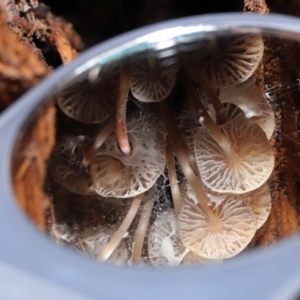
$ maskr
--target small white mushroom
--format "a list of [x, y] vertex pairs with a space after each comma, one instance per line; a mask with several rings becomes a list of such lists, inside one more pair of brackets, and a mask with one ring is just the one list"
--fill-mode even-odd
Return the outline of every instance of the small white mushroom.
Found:
[[149, 258], [151, 262], [154, 267], [175, 267], [179, 265], [185, 255], [188, 251], [183, 245], [180, 240], [178, 234], [177, 221], [173, 210], [169, 209], [161, 213], [156, 219], [152, 225], [150, 231], [148, 239], [148, 250]]

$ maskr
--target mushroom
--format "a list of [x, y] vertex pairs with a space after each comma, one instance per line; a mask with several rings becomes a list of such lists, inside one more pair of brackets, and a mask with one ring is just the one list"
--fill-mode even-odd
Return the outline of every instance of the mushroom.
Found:
[[148, 239], [148, 250], [149, 258], [151, 262], [154, 267], [175, 267], [179, 265], [185, 255], [189, 250], [184, 247], [180, 240], [178, 235], [177, 222], [175, 215], [173, 210], [169, 209], [161, 213], [156, 219], [152, 225], [150, 231]]
[[259, 188], [254, 191], [241, 195], [241, 199], [249, 205], [252, 209], [256, 217], [257, 221], [257, 229], [261, 228], [265, 223], [270, 213], [272, 204], [271, 194], [270, 192], [269, 185], [266, 183]]
[[213, 88], [221, 88], [234, 86], [247, 80], [254, 72], [262, 58], [264, 47], [263, 39], [260, 35], [242, 34], [237, 35], [224, 35], [215, 37], [208, 39], [206, 43], [202, 43], [200, 49], [191, 52], [185, 53], [185, 57], [183, 57], [182, 62], [190, 77], [195, 81], [203, 85], [203, 78], [201, 78], [202, 73], [207, 81]]
[[54, 148], [48, 165], [49, 165], [50, 172], [54, 180], [59, 184], [66, 188], [70, 192], [82, 195], [90, 195], [95, 193], [91, 179], [88, 174], [87, 175], [81, 167], [81, 161], [83, 156], [83, 152], [90, 142], [90, 138], [86, 136], [81, 135], [77, 136], [68, 136], [59, 141]]
[[242, 116], [238, 116], [223, 125], [219, 127], [212, 120], [201, 101], [199, 101], [198, 95], [190, 79], [181, 72], [181, 80], [187, 93], [188, 98], [200, 114], [199, 122], [203, 125], [194, 136], [194, 148], [198, 167], [203, 181], [205, 185], [214, 191], [218, 192], [235, 193], [245, 193], [255, 189], [262, 185], [269, 177], [273, 169], [274, 163], [274, 155], [269, 144], [267, 137], [260, 127], [252, 121]]
[[242, 251], [249, 243], [255, 234], [257, 227], [257, 221], [252, 209], [242, 200], [235, 196], [229, 197], [213, 210], [212, 208], [212, 212], [216, 217], [213, 223], [211, 217], [203, 209], [199, 203], [194, 201], [194, 196], [191, 196], [192, 190], [186, 186], [185, 181], [181, 186], [182, 208], [178, 218], [179, 233], [182, 241], [186, 248], [199, 256], [210, 259], [222, 259], [234, 256]]
[[237, 86], [220, 90], [220, 95], [219, 97], [222, 103], [232, 103], [239, 107], [244, 113], [247, 118], [250, 118], [261, 127], [266, 134], [268, 139], [272, 136], [275, 126], [275, 118], [272, 106], [268, 102], [266, 94], [254, 84], [252, 80], [248, 79], [247, 81]]
[[[247, 193], [234, 196], [234, 194], [226, 194], [222, 193], [222, 194], [214, 192], [208, 189], [206, 189], [207, 194], [210, 200], [209, 206], [216, 207], [220, 205], [224, 201], [228, 198], [237, 197], [251, 207], [256, 217], [257, 221], [257, 229], [259, 229], [266, 221], [270, 213], [271, 209], [271, 195], [268, 183], [264, 183], [262, 186], [255, 190]], [[192, 197], [193, 193], [189, 193], [190, 197]]]
[[133, 62], [131, 66], [127, 66], [121, 73], [121, 84], [117, 104], [117, 138], [122, 152], [125, 156], [129, 156], [131, 152], [130, 146], [127, 135], [126, 122], [126, 111], [129, 87], [129, 85], [134, 97], [143, 102], [159, 102], [166, 98], [171, 92], [176, 82], [176, 76], [179, 66], [175, 56], [159, 59], [150, 55], [146, 57], [140, 55]]
[[175, 85], [176, 81], [176, 75], [179, 69], [179, 65], [177, 60], [175, 56], [164, 58], [157, 59], [157, 57], [149, 56], [145, 58], [141, 57], [133, 62], [132, 67], [131, 86], [130, 84], [131, 91], [134, 97], [140, 101], [145, 102], [150, 102], [152, 103], [161, 101], [168, 97], [172, 91]]
[[224, 261], [221, 259], [210, 259], [204, 258], [190, 251], [184, 256], [184, 257], [181, 263], [181, 265], [185, 266], [202, 265], [220, 264]]
[[233, 193], [242, 194], [256, 189], [262, 185], [268, 179], [272, 172], [274, 165], [274, 156], [265, 134], [259, 126], [249, 119], [243, 116], [239, 116], [219, 127], [230, 143], [230, 147], [234, 150], [235, 155], [228, 157], [216, 141], [211, 136], [207, 128], [200, 128], [194, 136], [194, 148], [197, 164], [204, 184], [212, 190], [221, 193]]
[[[83, 234], [76, 243], [71, 246], [82, 253], [98, 259], [99, 256], [110, 241], [113, 235], [113, 230], [102, 228], [95, 233], [91, 234]], [[129, 252], [127, 248], [126, 244], [123, 239], [114, 250], [112, 254], [110, 255], [109, 260], [117, 265], [122, 265], [126, 263], [129, 257]]]
[[119, 148], [114, 133], [108, 137], [103, 145], [96, 154], [90, 166], [90, 172], [95, 191], [100, 195], [104, 197], [111, 197], [128, 198], [142, 193], [149, 189], [154, 185], [156, 180], [164, 170], [165, 164], [164, 141], [165, 135], [162, 131], [162, 127], [160, 121], [157, 116], [149, 115], [140, 112], [132, 115], [128, 123], [128, 136], [132, 146], [132, 154], [128, 157], [123, 155]]
[[57, 102], [62, 111], [71, 118], [83, 123], [100, 123], [106, 120], [113, 112], [115, 108], [119, 86], [119, 70], [115, 66], [109, 65], [96, 68], [96, 75], [95, 73], [95, 68], [90, 71], [88, 78], [81, 78], [78, 82], [74, 83], [64, 90], [59, 93], [56, 97]]

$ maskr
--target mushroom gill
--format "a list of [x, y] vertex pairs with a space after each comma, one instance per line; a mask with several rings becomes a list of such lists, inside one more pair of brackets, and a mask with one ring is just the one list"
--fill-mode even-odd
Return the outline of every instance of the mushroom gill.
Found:
[[90, 74], [96, 70], [98, 70], [97, 75], [93, 74], [88, 79], [84, 78], [79, 79], [78, 82], [72, 84], [72, 85], [56, 95], [56, 99], [59, 106], [64, 113], [71, 118], [83, 123], [100, 123], [106, 120], [114, 111], [116, 105], [117, 95], [119, 87], [119, 72], [118, 68], [112, 65], [109, 65], [95, 68], [90, 71]]
[[194, 148], [198, 167], [204, 184], [212, 190], [221, 193], [231, 193], [242, 194], [254, 190], [259, 187], [268, 180], [273, 170], [274, 164], [274, 155], [267, 138], [265, 134], [259, 126], [249, 119], [242, 116], [238, 116], [219, 127], [222, 132], [230, 142], [231, 146], [235, 150], [235, 155], [229, 159], [224, 152], [213, 138], [205, 127], [199, 129], [194, 136]]
[[179, 233], [183, 243], [189, 250], [202, 257], [210, 259], [222, 259], [234, 256], [243, 250], [250, 242], [254, 236], [257, 228], [257, 223], [256, 218], [251, 207], [242, 200], [234, 196], [229, 197], [212, 211], [216, 218], [212, 223], [211, 219], [198, 203], [194, 201], [194, 197], [189, 194], [193, 191], [189, 191], [185, 182], [181, 186], [182, 209], [178, 219]]

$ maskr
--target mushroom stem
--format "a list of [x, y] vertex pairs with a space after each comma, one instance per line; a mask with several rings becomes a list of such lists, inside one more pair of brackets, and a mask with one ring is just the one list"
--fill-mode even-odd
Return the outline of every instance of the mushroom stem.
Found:
[[174, 205], [174, 211], [177, 218], [179, 214], [181, 209], [182, 204], [180, 192], [178, 184], [178, 181], [175, 166], [175, 160], [173, 154], [172, 148], [170, 142], [170, 141], [167, 142], [166, 151], [166, 162], [171, 191], [172, 196]]
[[113, 115], [109, 120], [107, 123], [96, 138], [94, 142], [87, 150], [82, 161], [83, 168], [84, 167], [88, 167], [88, 166], [91, 162], [93, 156], [96, 152], [102, 145], [110, 134], [113, 132], [115, 123], [115, 115]]
[[236, 159], [236, 153], [232, 147], [230, 142], [223, 132], [217, 126], [210, 117], [201, 101], [199, 100], [196, 89], [194, 87], [192, 82], [186, 73], [182, 69], [180, 73], [180, 78], [186, 92], [189, 100], [195, 108], [199, 111], [201, 115], [200, 120], [201, 124], [205, 126], [208, 129], [211, 136], [217, 143], [222, 149], [228, 157], [229, 161], [234, 162]]
[[[202, 89], [207, 96], [209, 100], [210, 100], [214, 108], [216, 114], [217, 124], [220, 125], [226, 123], [226, 111], [216, 92], [215, 91], [210, 85], [208, 81], [203, 74], [203, 73], [199, 72], [198, 75], [198, 81], [200, 84]], [[180, 75], [181, 80], [183, 80], [183, 77], [188, 77], [188, 76], [185, 71], [181, 68]], [[189, 67], [189, 64], [184, 67]]]
[[98, 257], [98, 259], [106, 261], [114, 251], [124, 236], [126, 232], [131, 224], [140, 206], [143, 196], [143, 194], [140, 194], [135, 197], [134, 198], [125, 218], [119, 228], [110, 241], [106, 246]]
[[153, 74], [155, 70], [155, 58], [153, 56], [149, 56], [147, 59], [149, 67], [150, 74]]
[[152, 210], [154, 199], [153, 195], [151, 192], [151, 196], [146, 198], [145, 200], [143, 208], [137, 229], [135, 235], [134, 245], [133, 249], [132, 258], [132, 263], [135, 264], [139, 263], [140, 260], [145, 236]]
[[131, 148], [129, 142], [127, 132], [126, 120], [126, 116], [128, 96], [132, 71], [130, 66], [126, 66], [121, 69], [120, 83], [116, 107], [116, 133], [118, 142], [122, 153], [126, 156], [130, 156], [131, 152]]
[[217, 217], [208, 206], [209, 201], [210, 201], [205, 191], [204, 185], [200, 178], [196, 176], [187, 159], [186, 153], [182, 147], [184, 141], [181, 135], [178, 127], [172, 116], [167, 112], [172, 110], [166, 101], [158, 102], [159, 109], [163, 119], [168, 135], [180, 165], [185, 176], [187, 181], [192, 188], [197, 198], [199, 204], [207, 215], [211, 223], [215, 225], [220, 224]]

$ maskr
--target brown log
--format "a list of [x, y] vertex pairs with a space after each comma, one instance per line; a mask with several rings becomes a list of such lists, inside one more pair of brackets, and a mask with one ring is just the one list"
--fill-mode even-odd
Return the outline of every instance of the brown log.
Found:
[[[53, 15], [48, 7], [35, 1], [30, 1], [31, 9], [25, 8], [23, 0], [15, 0], [4, 6], [5, 1], [0, 2], [0, 111], [3, 110], [50, 73], [54, 67], [70, 61], [76, 56], [82, 45], [80, 38], [69, 23]], [[51, 220], [51, 217], [45, 215], [51, 211], [51, 202], [43, 189], [46, 171], [46, 161], [55, 142], [55, 114], [54, 101], [49, 101], [37, 114], [24, 134], [13, 159], [12, 178], [17, 200], [21, 208], [40, 229], [46, 230], [47, 220]]]
[[[270, 181], [272, 198], [272, 209], [262, 235], [257, 239], [257, 245], [264, 245], [271, 244], [277, 241], [281, 238], [290, 236], [296, 233], [299, 229], [300, 213], [299, 209], [300, 185], [299, 165], [300, 142], [300, 138], [298, 130], [299, 126], [299, 89], [289, 89], [288, 85], [292, 83], [297, 85], [299, 65], [299, 43], [268, 35], [264, 37], [265, 49], [261, 67], [256, 74], [258, 84], [262, 89], [271, 88], [270, 95], [270, 101], [273, 106], [276, 118], [276, 126], [274, 135], [271, 142], [275, 155], [275, 167]], [[262, 14], [270, 12], [264, 0], [245, 0], [244, 10]]]

